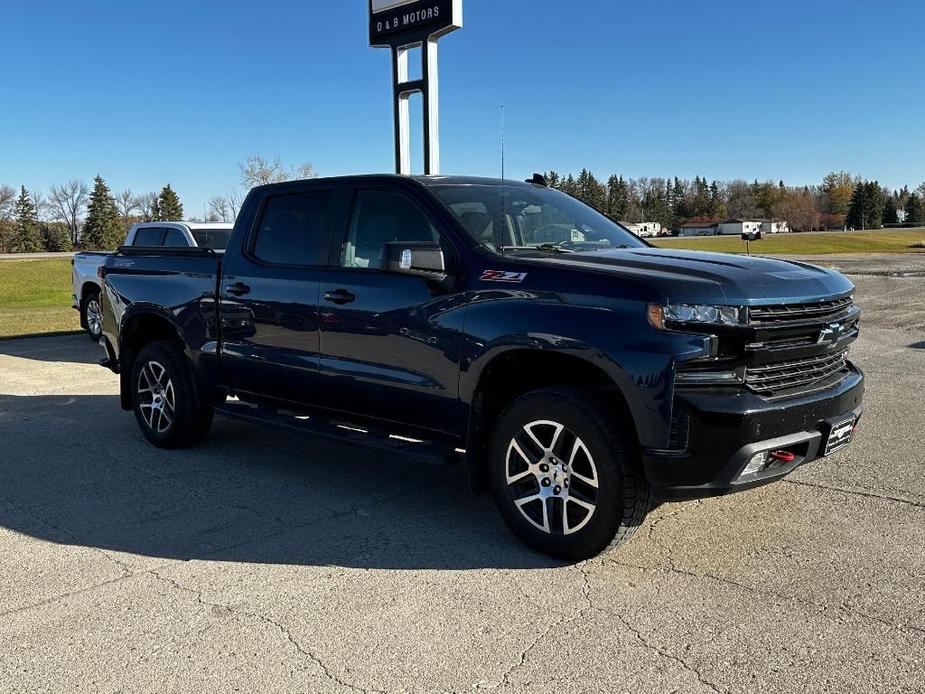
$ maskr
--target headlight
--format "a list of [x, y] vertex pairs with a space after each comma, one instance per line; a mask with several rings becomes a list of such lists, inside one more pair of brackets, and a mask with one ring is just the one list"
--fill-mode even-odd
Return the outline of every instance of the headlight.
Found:
[[681, 324], [732, 326], [744, 325], [747, 320], [747, 313], [745, 307], [733, 306], [699, 305], [683, 304], [670, 304], [666, 306], [652, 304], [648, 305], [648, 317], [651, 324], [658, 329], [663, 330], [671, 329], [671, 324]]

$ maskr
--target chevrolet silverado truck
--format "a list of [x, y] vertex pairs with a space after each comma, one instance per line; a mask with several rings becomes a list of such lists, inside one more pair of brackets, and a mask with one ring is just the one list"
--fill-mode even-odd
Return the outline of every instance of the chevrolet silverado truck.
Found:
[[[174, 222], [151, 222], [132, 225], [122, 246], [169, 247], [197, 247], [223, 250], [227, 244], [233, 225], [225, 223]], [[99, 272], [110, 252], [82, 252], [76, 254], [72, 260], [72, 307], [79, 312], [81, 326], [93, 341], [98, 341], [102, 333], [102, 319], [99, 306], [100, 286]]]
[[776, 259], [653, 248], [620, 225], [566, 194], [550, 189], [540, 175], [525, 183], [462, 177], [405, 177], [380, 175], [303, 181], [258, 187], [249, 194], [223, 257], [208, 249], [124, 248], [104, 261], [102, 363], [120, 375], [122, 409], [131, 410], [148, 441], [163, 449], [190, 446], [207, 435], [214, 413], [390, 448], [410, 460], [463, 461], [470, 490], [491, 492], [506, 523], [527, 545], [552, 556], [581, 561], [629, 538], [656, 501], [721, 495], [777, 481], [799, 466], [841, 450], [850, 442], [862, 412], [863, 374], [847, 358], [860, 326], [853, 285], [836, 271]]

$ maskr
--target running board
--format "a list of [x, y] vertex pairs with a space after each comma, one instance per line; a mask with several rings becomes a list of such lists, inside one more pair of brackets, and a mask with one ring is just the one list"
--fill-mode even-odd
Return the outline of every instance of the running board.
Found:
[[275, 410], [232, 399], [215, 408], [215, 414], [228, 418], [253, 423], [268, 424], [339, 442], [388, 451], [399, 454], [412, 461], [429, 465], [448, 466], [461, 461], [461, 451], [437, 443], [404, 437], [382, 430], [326, 418], [322, 416], [301, 414], [284, 410]]

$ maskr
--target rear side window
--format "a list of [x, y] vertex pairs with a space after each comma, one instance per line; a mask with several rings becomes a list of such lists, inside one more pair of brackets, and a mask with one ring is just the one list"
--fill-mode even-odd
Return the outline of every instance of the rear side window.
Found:
[[334, 194], [330, 191], [318, 191], [270, 197], [264, 209], [253, 246], [253, 255], [260, 260], [274, 264], [311, 266], [325, 264], [324, 254], [325, 242], [331, 230], [334, 205]]
[[166, 231], [166, 236], [163, 245], [167, 247], [189, 247], [189, 244], [184, 234], [176, 228], [168, 228]]
[[351, 268], [380, 268], [385, 250], [385, 244], [392, 242], [439, 242], [439, 235], [424, 213], [410, 199], [399, 193], [374, 190], [363, 190], [358, 193], [347, 240], [342, 251], [341, 266]]
[[137, 230], [133, 245], [138, 246], [153, 247], [162, 245], [163, 228], [155, 227], [146, 227]]

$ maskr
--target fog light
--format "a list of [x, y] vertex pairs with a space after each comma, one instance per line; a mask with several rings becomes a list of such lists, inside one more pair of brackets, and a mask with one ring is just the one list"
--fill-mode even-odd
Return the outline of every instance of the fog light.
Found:
[[766, 451], [764, 451], [754, 455], [749, 461], [747, 465], [741, 474], [743, 476], [757, 473], [764, 469], [768, 462], [768, 455]]

